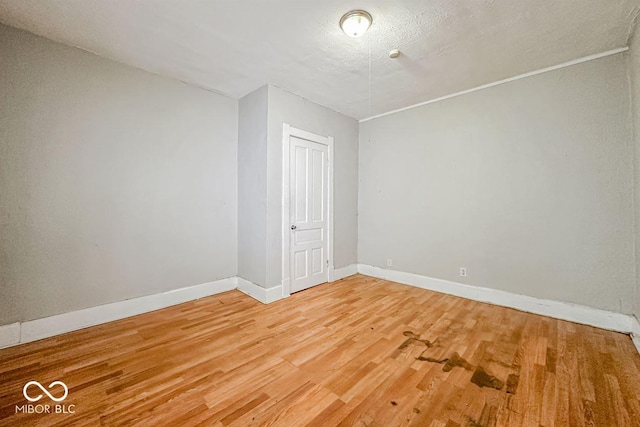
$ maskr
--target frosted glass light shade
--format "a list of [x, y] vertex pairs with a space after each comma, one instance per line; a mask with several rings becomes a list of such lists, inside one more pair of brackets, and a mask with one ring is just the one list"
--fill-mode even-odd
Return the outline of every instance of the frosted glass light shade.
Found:
[[361, 37], [369, 28], [372, 22], [372, 17], [368, 12], [361, 10], [355, 10], [347, 13], [340, 19], [340, 26], [347, 35], [354, 38]]

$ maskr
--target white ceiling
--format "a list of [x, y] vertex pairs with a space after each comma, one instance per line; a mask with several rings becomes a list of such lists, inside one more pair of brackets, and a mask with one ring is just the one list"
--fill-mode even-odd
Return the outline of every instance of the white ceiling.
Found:
[[[42, 0], [0, 0], [0, 21], [69, 45], [76, 46], [114, 60], [239, 98], [268, 82], [350, 116], [359, 119], [542, 68], [627, 45], [633, 22], [640, 8], [640, 0], [326, 0]], [[366, 8], [374, 17], [374, 25], [362, 39], [351, 39], [341, 32], [338, 22], [343, 13], [355, 8]], [[396, 60], [388, 59], [387, 52], [398, 47], [403, 54]]]

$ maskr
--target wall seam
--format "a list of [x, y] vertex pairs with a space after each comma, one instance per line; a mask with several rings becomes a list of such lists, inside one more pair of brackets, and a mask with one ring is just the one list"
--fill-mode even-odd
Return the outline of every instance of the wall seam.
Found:
[[624, 54], [626, 61], [626, 72], [628, 83], [628, 94], [630, 123], [631, 127], [631, 132], [632, 176], [632, 190], [631, 197], [632, 201], [633, 229], [633, 254], [634, 276], [635, 282], [632, 291], [633, 298], [631, 306], [632, 313], [636, 311], [636, 307], [638, 296], [637, 292], [638, 284], [638, 267], [637, 263], [638, 243], [637, 233], [638, 229], [637, 216], [638, 215], [636, 203], [637, 175], [638, 171], [637, 164], [637, 156], [635, 144], [636, 135], [635, 116], [636, 107], [634, 102], [633, 95], [634, 88], [631, 52], [631, 50]]

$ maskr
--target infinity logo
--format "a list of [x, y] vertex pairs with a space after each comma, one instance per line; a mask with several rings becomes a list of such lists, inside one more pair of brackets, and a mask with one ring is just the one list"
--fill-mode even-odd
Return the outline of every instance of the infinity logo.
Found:
[[62, 397], [58, 398], [55, 397], [44, 388], [39, 382], [35, 381], [29, 381], [23, 388], [23, 394], [26, 399], [32, 402], [39, 401], [43, 397], [42, 393], [35, 397], [30, 397], [27, 393], [27, 389], [32, 385], [36, 386], [52, 400], [58, 402], [62, 401], [66, 398], [68, 394], [68, 390], [67, 385], [60, 381], [55, 381], [51, 383], [48, 387], [50, 389], [56, 385], [60, 385], [64, 388], [64, 393]]

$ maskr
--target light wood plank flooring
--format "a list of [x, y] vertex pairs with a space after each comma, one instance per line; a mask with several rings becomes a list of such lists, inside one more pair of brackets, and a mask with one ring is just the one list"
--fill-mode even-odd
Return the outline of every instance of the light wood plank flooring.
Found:
[[[357, 275], [341, 281], [316, 287], [267, 306], [235, 291], [17, 347], [0, 350], [0, 425], [250, 426], [255, 425], [298, 426], [385, 426], [406, 425], [429, 426], [640, 426], [640, 358], [628, 336]], [[15, 406], [27, 403], [21, 392], [24, 384], [32, 379], [46, 385], [58, 379], [70, 386], [65, 405], [75, 404], [75, 414], [15, 414]], [[55, 404], [45, 396], [38, 404]]]

